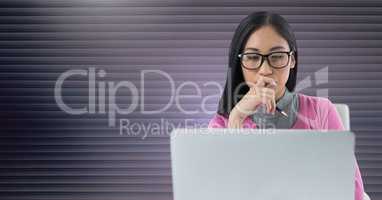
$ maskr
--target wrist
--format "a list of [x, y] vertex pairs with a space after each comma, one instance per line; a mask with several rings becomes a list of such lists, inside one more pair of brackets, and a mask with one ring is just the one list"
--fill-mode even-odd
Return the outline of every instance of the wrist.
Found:
[[235, 119], [241, 122], [245, 121], [244, 120], [247, 116], [246, 114], [241, 112], [235, 107], [234, 110], [233, 108], [229, 116], [230, 119]]

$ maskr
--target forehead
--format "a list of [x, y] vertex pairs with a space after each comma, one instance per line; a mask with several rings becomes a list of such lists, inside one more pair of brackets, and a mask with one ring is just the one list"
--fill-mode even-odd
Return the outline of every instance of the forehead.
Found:
[[274, 47], [278, 46], [283, 47], [284, 50], [289, 51], [289, 46], [286, 40], [280, 35], [270, 26], [265, 26], [260, 28], [251, 34], [246, 44], [244, 49], [251, 48], [259, 49], [260, 52], [267, 52], [273, 47]]

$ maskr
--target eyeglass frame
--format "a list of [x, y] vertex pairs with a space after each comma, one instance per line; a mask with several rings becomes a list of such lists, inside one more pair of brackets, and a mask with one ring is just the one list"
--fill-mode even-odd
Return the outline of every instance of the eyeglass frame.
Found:
[[[287, 67], [290, 62], [290, 57], [293, 55], [294, 51], [292, 50], [290, 51], [280, 51], [274, 52], [267, 54], [264, 55], [259, 53], [251, 52], [246, 53], [238, 54], [238, 57], [240, 61], [241, 66], [245, 68], [245, 69], [252, 70], [256, 70], [260, 69], [263, 64], [265, 60], [266, 59], [270, 67], [274, 68], [275, 69], [282, 69], [286, 67]], [[273, 54], [275, 54], [276, 53], [287, 53], [288, 55], [288, 59], [287, 64], [281, 67], [275, 67], [270, 64], [268, 57]], [[242, 61], [242, 57], [245, 55], [249, 55], [251, 54], [255, 54], [261, 56], [261, 61], [259, 67], [255, 68], [249, 68], [244, 65]]]

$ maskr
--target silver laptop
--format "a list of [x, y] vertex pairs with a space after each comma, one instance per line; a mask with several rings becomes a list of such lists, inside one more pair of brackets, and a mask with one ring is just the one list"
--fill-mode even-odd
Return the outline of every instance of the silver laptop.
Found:
[[289, 130], [229, 129], [176, 129], [171, 134], [171, 151], [173, 190], [174, 200], [324, 200], [353, 200], [355, 181], [354, 133], [347, 131], [332, 131], [322, 132], [314, 130]]

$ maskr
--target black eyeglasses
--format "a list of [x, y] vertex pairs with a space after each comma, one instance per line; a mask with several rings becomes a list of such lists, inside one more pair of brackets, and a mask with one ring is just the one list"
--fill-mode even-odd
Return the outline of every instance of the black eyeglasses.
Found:
[[290, 57], [293, 53], [293, 51], [289, 51], [291, 52], [273, 52], [269, 54], [264, 55], [257, 53], [247, 53], [239, 54], [238, 56], [240, 59], [241, 63], [243, 67], [250, 70], [254, 70], [259, 69], [262, 65], [265, 59], [267, 59], [269, 65], [274, 68], [276, 69], [280, 69], [286, 67], [289, 63]]

